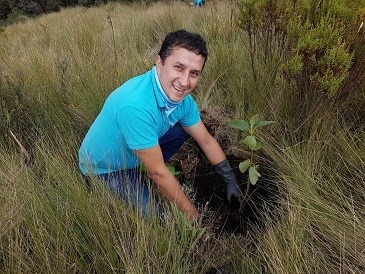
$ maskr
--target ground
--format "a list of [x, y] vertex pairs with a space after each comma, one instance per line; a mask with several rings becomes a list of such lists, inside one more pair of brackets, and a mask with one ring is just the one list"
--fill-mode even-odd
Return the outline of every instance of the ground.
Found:
[[[240, 162], [244, 160], [244, 156], [231, 154], [226, 156], [237, 178], [238, 183], [244, 195], [244, 199], [240, 202], [236, 200], [229, 204], [226, 197], [226, 191], [225, 184], [221, 176], [217, 174], [212, 166], [205, 158], [195, 143], [190, 139], [174, 158], [172, 164], [180, 171], [179, 176], [180, 182], [187, 185], [192, 188], [195, 202], [203, 211], [209, 221], [209, 225], [218, 233], [235, 233], [244, 234], [248, 232], [252, 229], [256, 231], [265, 229], [267, 216], [272, 218], [275, 217], [275, 211], [278, 207], [279, 194], [275, 173], [275, 168], [268, 157], [261, 152], [259, 166], [259, 172], [262, 175], [256, 185], [248, 184], [247, 173], [241, 173], [238, 167]], [[215, 109], [207, 109], [201, 111], [202, 119], [209, 132], [218, 140], [224, 150], [228, 145], [229, 133], [226, 125], [229, 118], [222, 111]], [[210, 223], [214, 219], [214, 224]]]
[[[194, 201], [201, 209], [205, 208], [204, 213], [212, 228], [219, 233], [238, 233], [243, 234], [249, 232], [250, 229], [259, 230], [265, 229], [265, 216], [270, 215], [272, 217], [277, 206], [278, 191], [272, 175], [272, 171], [268, 172], [262, 169], [261, 172], [262, 176], [259, 180], [256, 185], [250, 185], [247, 191], [247, 174], [242, 174], [239, 170], [238, 166], [242, 159], [232, 155], [226, 155], [237, 178], [241, 190], [244, 194], [244, 199], [242, 203], [234, 199], [230, 205], [227, 200], [225, 184], [222, 178], [214, 169], [211, 164], [202, 157], [195, 161], [195, 168], [188, 174], [182, 172], [180, 179], [184, 184], [188, 184], [192, 187], [194, 194]], [[214, 220], [214, 225], [210, 222]]]

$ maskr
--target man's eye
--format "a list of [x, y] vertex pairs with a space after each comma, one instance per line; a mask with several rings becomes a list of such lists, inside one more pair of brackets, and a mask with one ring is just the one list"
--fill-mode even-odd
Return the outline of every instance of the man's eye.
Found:
[[183, 70], [182, 69], [182, 67], [180, 66], [175, 66], [175, 68], [179, 71]]
[[191, 72], [191, 76], [194, 77], [198, 77], [200, 74], [197, 72]]

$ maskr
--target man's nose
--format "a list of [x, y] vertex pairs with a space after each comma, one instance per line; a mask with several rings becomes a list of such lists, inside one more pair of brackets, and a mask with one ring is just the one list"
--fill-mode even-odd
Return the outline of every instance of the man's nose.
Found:
[[179, 78], [180, 84], [183, 86], [187, 86], [189, 82], [189, 73], [182, 73], [180, 77]]

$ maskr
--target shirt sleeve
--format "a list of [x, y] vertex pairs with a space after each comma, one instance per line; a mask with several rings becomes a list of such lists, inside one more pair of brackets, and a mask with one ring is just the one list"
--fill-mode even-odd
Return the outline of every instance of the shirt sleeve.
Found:
[[184, 100], [184, 114], [180, 121], [180, 124], [183, 126], [188, 127], [193, 126], [199, 122], [201, 118], [200, 117], [200, 113], [197, 105], [191, 95], [188, 95]]
[[122, 109], [118, 111], [117, 116], [117, 120], [118, 126], [127, 145], [130, 149], [135, 150], [145, 149], [150, 148], [158, 144], [158, 139], [156, 123], [148, 109], [138, 108], [129, 106]]

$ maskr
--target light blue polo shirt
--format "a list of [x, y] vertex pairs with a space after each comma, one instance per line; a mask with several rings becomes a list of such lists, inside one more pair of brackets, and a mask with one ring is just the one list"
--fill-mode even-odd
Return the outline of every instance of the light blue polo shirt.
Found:
[[84, 175], [109, 173], [114, 171], [134, 168], [140, 164], [139, 158], [132, 151], [150, 148], [158, 145], [158, 139], [164, 135], [174, 124], [179, 123], [183, 126], [188, 127], [195, 125], [200, 121], [199, 111], [196, 103], [190, 94], [185, 97], [172, 112], [166, 111], [166, 107], [155, 74], [155, 66], [150, 71], [129, 80], [119, 87], [109, 95], [104, 104], [101, 111], [91, 126], [84, 139], [79, 150], [79, 166], [81, 171]]

